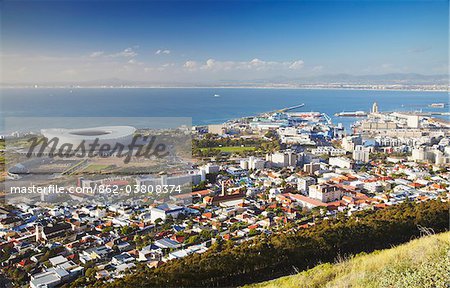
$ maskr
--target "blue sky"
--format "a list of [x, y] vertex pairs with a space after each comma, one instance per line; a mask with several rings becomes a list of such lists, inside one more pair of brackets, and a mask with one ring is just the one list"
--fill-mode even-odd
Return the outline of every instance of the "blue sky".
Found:
[[135, 1], [75, 1], [3, 1], [2, 6], [2, 39], [1, 54], [3, 66], [3, 80], [11, 82], [30, 81], [49, 81], [90, 80], [115, 77], [126, 79], [157, 81], [216, 81], [224, 79], [244, 80], [279, 76], [294, 77], [305, 77], [313, 75], [343, 73], [355, 74], [412, 73], [435, 74], [446, 73], [448, 68], [448, 1], [230, 1], [226, 2], [214, 1]]

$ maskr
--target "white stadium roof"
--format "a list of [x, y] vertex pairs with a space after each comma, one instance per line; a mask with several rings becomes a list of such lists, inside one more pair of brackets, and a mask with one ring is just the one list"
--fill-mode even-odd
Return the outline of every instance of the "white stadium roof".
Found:
[[56, 137], [59, 138], [78, 140], [95, 140], [93, 139], [106, 140], [121, 139], [133, 135], [137, 128], [130, 126], [101, 126], [103, 127], [98, 127], [75, 129], [68, 129], [58, 128], [46, 129], [42, 129], [41, 132], [45, 137], [50, 138]]

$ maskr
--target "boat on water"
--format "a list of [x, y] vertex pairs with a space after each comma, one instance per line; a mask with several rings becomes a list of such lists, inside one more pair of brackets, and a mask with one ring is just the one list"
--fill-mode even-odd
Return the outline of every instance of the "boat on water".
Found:
[[318, 118], [322, 117], [322, 114], [319, 112], [289, 112], [288, 115], [295, 118], [303, 118], [307, 119], [314, 118]]
[[354, 111], [352, 112], [345, 112], [335, 113], [335, 116], [340, 117], [365, 117], [369, 114], [363, 111]]
[[429, 107], [434, 108], [444, 108], [446, 104], [444, 103], [433, 103], [429, 105]]
[[212, 96], [216, 97], [220, 97], [220, 95], [219, 94], [215, 94]]

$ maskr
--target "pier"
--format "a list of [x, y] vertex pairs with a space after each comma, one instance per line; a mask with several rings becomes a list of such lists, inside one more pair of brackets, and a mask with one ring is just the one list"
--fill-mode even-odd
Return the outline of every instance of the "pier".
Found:
[[285, 112], [297, 109], [298, 108], [305, 106], [305, 104], [303, 103], [301, 104], [285, 108], [278, 110], [276, 111], [279, 112]]

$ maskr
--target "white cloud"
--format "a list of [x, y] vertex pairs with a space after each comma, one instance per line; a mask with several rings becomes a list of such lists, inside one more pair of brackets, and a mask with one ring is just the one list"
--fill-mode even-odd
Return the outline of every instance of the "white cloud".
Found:
[[319, 66], [315, 66], [311, 69], [313, 70], [311, 71], [318, 72], [322, 71], [324, 67], [321, 65], [317, 65]]
[[[196, 70], [221, 71], [240, 70], [253, 70], [257, 71], [278, 70], [294, 69], [297, 70], [302, 68], [304, 64], [304, 60], [288, 61], [284, 62], [272, 61], [266, 61], [256, 58], [249, 61], [221, 61], [210, 58], [202, 64], [194, 61], [188, 61], [183, 65], [191, 71]], [[187, 63], [189, 62], [195, 62], [195, 66], [194, 63]]]
[[155, 53], [156, 55], [165, 54], [167, 55], [171, 53], [171, 51], [166, 49], [164, 50], [159, 49], [159, 51], [158, 49]]
[[251, 60], [249, 64], [253, 66], [261, 66], [266, 64], [266, 62], [256, 58], [252, 60]]
[[198, 68], [198, 64], [197, 62], [192, 60], [189, 60], [185, 62], [183, 66], [185, 68], [192, 71], [197, 69]]
[[88, 56], [91, 58], [105, 57], [114, 58], [119, 57], [132, 58], [138, 55], [138, 53], [134, 51], [134, 49], [130, 47], [115, 53], [106, 54], [104, 51], [97, 51], [93, 52]]
[[171, 62], [167, 61], [160, 63], [149, 60], [140, 59], [134, 47], [124, 49], [120, 51], [93, 51], [89, 54], [71, 56], [24, 54], [26, 55], [16, 54], [10, 55], [0, 54], [3, 64], [9, 71], [4, 76], [5, 81], [15, 82], [22, 81], [27, 82], [42, 81], [91, 80], [114, 77], [118, 78], [146, 80], [149, 76], [153, 79], [159, 79], [163, 81], [174, 80], [174, 76], [181, 81], [198, 81], [198, 79], [253, 79], [257, 77], [269, 77], [273, 75], [282, 75], [293, 72], [293, 68], [299, 69], [303, 64], [303, 60], [289, 61], [269, 61], [259, 58], [252, 58], [243, 61], [229, 60], [219, 60], [212, 58], [201, 60], [188, 59], [184, 62]]
[[408, 50], [408, 53], [422, 53], [430, 50], [433, 48], [430, 46], [423, 46], [419, 47], [416, 47]]
[[89, 56], [89, 57], [94, 58], [104, 55], [104, 51], [94, 51], [96, 52], [92, 52]]
[[22, 74], [26, 72], [27, 71], [27, 67], [21, 67], [13, 71], [11, 72], [17, 74]]
[[159, 68], [158, 66], [157, 71], [165, 71], [176, 66], [175, 63], [166, 63], [162, 64]]
[[204, 65], [205, 69], [213, 69], [216, 65], [216, 61], [213, 59], [208, 59], [206, 62], [205, 67]]
[[297, 70], [303, 68], [304, 64], [304, 61], [302, 60], [298, 60], [293, 62], [289, 65], [289, 69]]
[[136, 57], [138, 54], [132, 49], [134, 48], [127, 48], [122, 51], [112, 54], [106, 56], [111, 57], [125, 57], [129, 58]]
[[67, 76], [68, 76], [72, 77], [77, 75], [79, 74], [77, 70], [73, 69], [65, 69], [67, 70], [63, 70], [61, 73]]
[[145, 63], [136, 60], [136, 59], [133, 58], [127, 61], [128, 64], [138, 65], [142, 65]]

